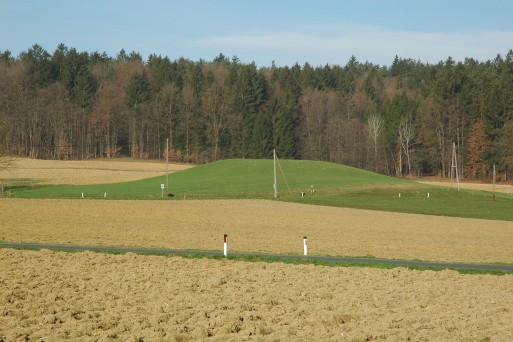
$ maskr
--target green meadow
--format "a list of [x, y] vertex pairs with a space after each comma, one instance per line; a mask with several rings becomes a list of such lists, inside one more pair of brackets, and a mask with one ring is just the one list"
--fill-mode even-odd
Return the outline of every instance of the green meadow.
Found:
[[[277, 184], [278, 196], [275, 200], [310, 204], [398, 212], [502, 220], [513, 220], [513, 196], [499, 193], [493, 198], [492, 192], [450, 189], [445, 187], [430, 186], [407, 180], [390, 177], [334, 163], [310, 161], [281, 160], [277, 168]], [[15, 198], [61, 198], [65, 199], [80, 198], [90, 199], [125, 200], [182, 200], [205, 199], [274, 199], [273, 180], [273, 160], [249, 160], [235, 159], [215, 162], [174, 173], [169, 175], [169, 191], [173, 196], [168, 196], [160, 187], [167, 181], [165, 176], [124, 183], [68, 186], [39, 186], [26, 180], [18, 184], [10, 184], [9, 190]], [[311, 194], [310, 190], [312, 186], [316, 193]]]

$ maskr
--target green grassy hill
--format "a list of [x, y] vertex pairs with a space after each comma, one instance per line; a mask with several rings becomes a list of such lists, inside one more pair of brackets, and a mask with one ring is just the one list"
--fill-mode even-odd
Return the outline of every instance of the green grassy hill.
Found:
[[[228, 197], [243, 198], [268, 198], [273, 196], [273, 160], [250, 160], [235, 159], [219, 161], [202, 165], [183, 171], [169, 174], [169, 185], [170, 191], [178, 196], [185, 196], [198, 198], [224, 198]], [[367, 187], [371, 188], [394, 185], [412, 186], [414, 183], [377, 174], [338, 164], [323, 162], [288, 160], [280, 161], [277, 172], [280, 197], [300, 194], [302, 190], [307, 191], [312, 184], [317, 191], [339, 191], [345, 189], [361, 189]], [[161, 184], [165, 184], [165, 176], [124, 183], [69, 186], [42, 186], [32, 187], [25, 181], [24, 185], [12, 189], [16, 197], [45, 198], [74, 198], [81, 197], [82, 192], [87, 197], [102, 197], [106, 192], [108, 198], [121, 199], [159, 199], [161, 194]]]
[[[196, 167], [187, 171], [174, 174], [170, 177], [172, 191], [177, 193], [200, 194], [227, 194], [244, 197], [248, 196], [267, 197], [273, 195], [273, 160], [224, 160]], [[404, 180], [396, 179], [342, 165], [324, 162], [285, 160], [279, 163], [277, 169], [278, 189], [281, 196], [290, 196], [288, 188], [294, 193], [298, 194], [309, 189], [312, 184], [317, 189], [326, 189], [363, 186], [375, 186], [389, 184], [407, 184]]]
[[[494, 202], [491, 192], [457, 190], [425, 185], [402, 179], [394, 178], [334, 163], [291, 160], [282, 160], [277, 170], [279, 200], [311, 204], [424, 214], [508, 220], [513, 220], [513, 197], [498, 193]], [[235, 159], [215, 162], [168, 175], [170, 192], [174, 194], [173, 200], [195, 199], [248, 198], [273, 199], [273, 160], [243, 160]], [[26, 185], [12, 189], [14, 196], [22, 198], [81, 198], [83, 192], [85, 198], [104, 198], [105, 194], [107, 199], [161, 199], [161, 184], [165, 184], [165, 176], [125, 183], [75, 186], [53, 186], [31, 187]], [[315, 195], [311, 195], [309, 191], [311, 184], [316, 189]], [[300, 196], [302, 191], [306, 193], [305, 197]]]

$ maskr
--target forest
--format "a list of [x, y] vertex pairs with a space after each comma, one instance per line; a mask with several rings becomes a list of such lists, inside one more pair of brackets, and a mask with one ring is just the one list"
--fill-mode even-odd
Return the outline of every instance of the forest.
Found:
[[399, 177], [437, 176], [448, 177], [454, 169], [453, 152], [457, 157], [457, 167], [460, 178], [490, 180], [494, 164], [501, 181], [511, 180], [513, 164], [513, 51], [497, 55], [493, 60], [479, 61], [469, 57], [458, 63], [450, 57], [434, 65], [396, 56], [387, 67], [359, 61], [353, 56], [343, 65], [304, 65], [257, 67], [255, 63], [242, 63], [236, 56], [230, 57], [220, 54], [211, 60], [192, 61], [183, 57], [175, 60], [153, 53], [145, 61], [139, 53], [122, 50], [115, 57], [99, 52], [83, 52], [60, 43], [52, 53], [37, 44], [14, 57], [9, 50], [0, 51], [0, 155], [67, 160], [126, 156], [138, 159], [164, 159], [168, 150], [169, 161], [188, 163], [204, 163], [227, 158], [271, 158], [274, 148], [280, 158], [330, 161]]

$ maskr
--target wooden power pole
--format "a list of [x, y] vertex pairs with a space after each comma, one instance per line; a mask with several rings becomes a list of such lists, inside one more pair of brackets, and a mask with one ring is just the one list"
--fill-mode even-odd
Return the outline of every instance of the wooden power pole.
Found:
[[274, 198], [276, 198], [278, 197], [277, 192], [277, 184], [276, 167], [276, 151], [274, 148], [273, 152], [273, 156], [274, 164], [273, 162], [274, 168], [274, 185], [273, 183], [274, 191]]
[[493, 167], [493, 200], [495, 201], [496, 198], [495, 193], [496, 174], [496, 166], [494, 162]]
[[453, 142], [452, 154], [451, 169], [451, 190], [453, 186], [453, 174], [455, 173], [457, 185], [457, 188], [458, 192], [460, 188], [459, 184], [458, 165], [456, 150], [455, 142]]
[[166, 186], [166, 193], [169, 193], [169, 183], [168, 179], [169, 173], [169, 139], [166, 139]]

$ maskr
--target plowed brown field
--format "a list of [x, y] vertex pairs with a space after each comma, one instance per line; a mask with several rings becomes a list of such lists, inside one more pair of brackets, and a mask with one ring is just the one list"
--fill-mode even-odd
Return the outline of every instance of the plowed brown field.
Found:
[[[418, 340], [507, 341], [513, 334], [513, 276], [482, 276], [462, 275], [452, 271], [417, 271], [400, 268], [389, 270], [237, 262], [226, 260], [191, 260], [175, 257], [73, 253], [0, 249], [0, 341], [59, 341], [141, 341], [246, 340], [265, 341], [286, 340], [313, 341]], [[311, 206], [271, 201], [145, 201], [0, 199], [0, 240], [12, 242], [43, 242], [48, 243], [222, 250], [222, 233], [229, 233], [229, 250], [301, 254], [303, 234], [309, 236], [309, 253], [318, 254], [471, 262], [513, 262], [513, 222], [438, 217]], [[102, 178], [118, 171], [110, 170], [103, 165]], [[65, 174], [80, 174], [80, 170], [67, 167]], [[27, 178], [37, 178], [31, 171]]]
[[254, 263], [206, 260], [190, 260], [177, 257], [96, 254], [90, 252], [78, 253], [21, 251], [0, 249], [0, 335], [7, 341], [111, 341], [290, 341], [366, 341], [370, 340], [415, 341], [441, 340], [446, 341], [508, 341], [513, 333], [513, 276], [469, 276], [450, 271], [417, 271], [400, 268], [390, 270]]

